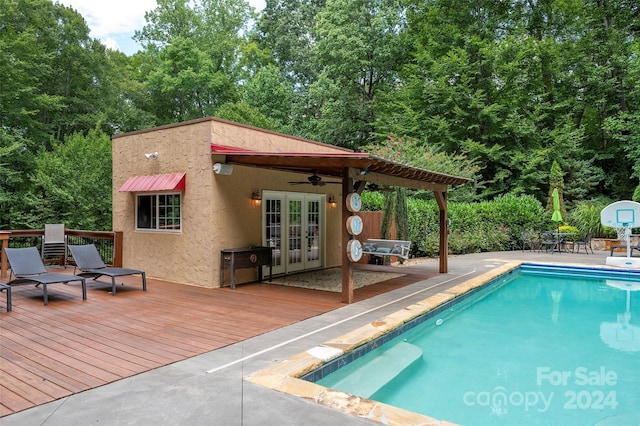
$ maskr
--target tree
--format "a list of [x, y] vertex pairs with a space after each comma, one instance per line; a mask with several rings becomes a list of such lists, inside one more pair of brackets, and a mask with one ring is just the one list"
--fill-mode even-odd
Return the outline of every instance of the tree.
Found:
[[270, 129], [289, 134], [296, 134], [297, 130], [291, 125], [293, 113], [293, 106], [297, 99], [296, 95], [277, 67], [273, 65], [268, 65], [257, 72], [242, 88], [242, 97], [246, 104], [258, 110], [274, 124]]
[[41, 154], [37, 159], [33, 187], [26, 196], [29, 201], [31, 214], [26, 225], [30, 228], [42, 228], [44, 223], [56, 223], [63, 222], [68, 227], [78, 229], [101, 230], [110, 230], [112, 225], [111, 215], [112, 197], [111, 138], [100, 130], [91, 130], [86, 137], [79, 133], [66, 137], [64, 143], [56, 143], [52, 151]]
[[265, 8], [259, 17], [254, 33], [252, 37], [262, 49], [270, 51], [273, 59], [280, 69], [283, 77], [287, 79], [291, 86], [302, 92], [306, 92], [310, 84], [317, 79], [318, 70], [312, 60], [312, 56], [316, 45], [317, 39], [314, 29], [316, 15], [324, 8], [325, 0], [267, 0]]
[[243, 74], [238, 58], [246, 42], [245, 38], [246, 28], [252, 14], [250, 6], [244, 0], [158, 0], [156, 9], [145, 15], [147, 23], [141, 31], [136, 32], [135, 39], [141, 42], [145, 49], [140, 58], [145, 62], [139, 69], [144, 73], [139, 77], [144, 81], [153, 101], [147, 105], [161, 124], [197, 118], [214, 114], [221, 105], [238, 100], [237, 87]]
[[[450, 196], [450, 200], [471, 202], [476, 199], [476, 192], [483, 184], [480, 174], [481, 169], [476, 160], [463, 155], [454, 153], [448, 154], [437, 144], [431, 144], [408, 137], [388, 136], [386, 141], [362, 147], [367, 151], [376, 156], [407, 165], [445, 174], [470, 178], [474, 182], [455, 189]], [[431, 193], [423, 191], [411, 191], [412, 196], [420, 198], [431, 197]]]
[[[89, 36], [89, 29], [81, 16], [72, 9], [47, 0], [0, 0], [0, 63], [0, 162], [6, 165], [0, 172], [1, 193], [0, 198], [1, 215], [0, 226], [17, 229], [34, 225], [41, 226], [32, 209], [34, 202], [34, 175], [39, 158], [71, 134], [83, 134], [98, 126], [108, 134], [124, 129], [132, 130], [132, 126], [122, 111], [129, 111], [130, 117], [138, 115], [121, 89], [127, 83], [121, 81], [116, 65], [126, 63], [122, 55], [110, 54], [100, 43]], [[147, 123], [151, 121], [142, 119], [138, 123]]]
[[312, 131], [316, 139], [341, 146], [357, 148], [371, 142], [374, 131], [376, 97], [378, 90], [385, 86], [393, 87], [397, 70], [403, 59], [403, 52], [400, 35], [404, 28], [404, 9], [401, 4], [392, 0], [329, 0], [316, 18], [315, 29], [318, 44], [314, 52], [314, 63], [317, 69], [321, 70], [317, 80], [310, 86], [309, 99], [316, 109], [315, 127]]

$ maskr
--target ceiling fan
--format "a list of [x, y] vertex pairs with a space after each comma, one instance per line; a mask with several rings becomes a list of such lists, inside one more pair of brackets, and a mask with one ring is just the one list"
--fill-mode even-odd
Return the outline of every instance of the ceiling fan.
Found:
[[323, 181], [321, 177], [317, 175], [317, 171], [315, 170], [314, 170], [312, 175], [308, 177], [306, 181], [293, 181], [287, 182], [292, 185], [310, 184], [314, 186], [322, 186], [328, 184], [339, 184], [342, 182], [327, 182]]
[[374, 192], [393, 192], [393, 188], [387, 187], [381, 187], [375, 183], [369, 182], [365, 188], [365, 191]]

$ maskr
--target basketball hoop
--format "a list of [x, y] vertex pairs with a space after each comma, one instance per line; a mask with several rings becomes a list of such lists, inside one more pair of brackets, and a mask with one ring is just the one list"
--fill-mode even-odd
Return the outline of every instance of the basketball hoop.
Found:
[[611, 254], [607, 259], [606, 264], [614, 266], [640, 268], [640, 259], [631, 258], [631, 248], [630, 244], [632, 228], [640, 226], [640, 203], [628, 200], [623, 200], [609, 204], [600, 211], [601, 225], [613, 228], [616, 232], [618, 240], [626, 246], [626, 258], [615, 258], [613, 255], [613, 250], [616, 246], [612, 247]]

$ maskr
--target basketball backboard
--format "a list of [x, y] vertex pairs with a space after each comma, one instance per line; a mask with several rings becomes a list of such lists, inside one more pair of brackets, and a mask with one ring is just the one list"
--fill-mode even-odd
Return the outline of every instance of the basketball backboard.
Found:
[[602, 225], [612, 227], [627, 227], [629, 228], [640, 227], [640, 203], [627, 200], [615, 202], [605, 207], [600, 213]]

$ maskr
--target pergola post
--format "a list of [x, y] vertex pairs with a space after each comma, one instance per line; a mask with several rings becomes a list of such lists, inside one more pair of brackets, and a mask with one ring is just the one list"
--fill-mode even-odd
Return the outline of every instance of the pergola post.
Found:
[[342, 242], [341, 246], [342, 276], [342, 302], [348, 304], [353, 303], [354, 299], [353, 265], [347, 255], [347, 246], [351, 237], [347, 230], [346, 223], [348, 218], [351, 214], [347, 207], [347, 196], [352, 192], [353, 180], [349, 174], [349, 168], [344, 168], [342, 176], [342, 200], [341, 207], [342, 211], [341, 230]]
[[448, 229], [447, 206], [447, 191], [434, 191], [434, 195], [439, 208], [439, 220], [440, 224], [439, 243], [439, 273], [448, 273]]
[[1, 246], [0, 255], [0, 278], [4, 280], [7, 276], [8, 268], [8, 260], [5, 251], [6, 248], [8, 248], [9, 239], [11, 235], [11, 231], [0, 231], [0, 242]]

